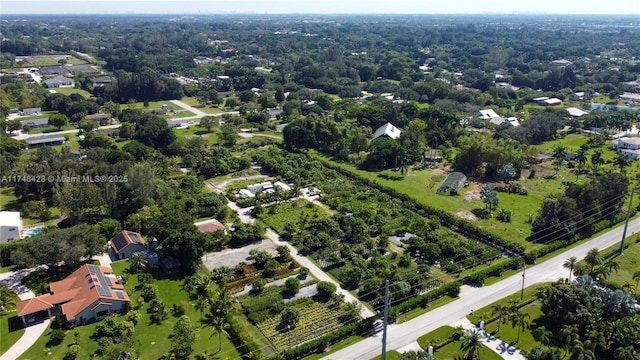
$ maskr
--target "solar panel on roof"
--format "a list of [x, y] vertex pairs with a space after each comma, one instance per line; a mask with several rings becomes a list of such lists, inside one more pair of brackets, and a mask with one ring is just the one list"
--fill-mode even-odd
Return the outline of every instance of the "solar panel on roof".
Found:
[[128, 232], [128, 234], [131, 239], [133, 243], [142, 244], [143, 242], [143, 240], [139, 237], [137, 233], [132, 232]]
[[121, 233], [115, 236], [112, 240], [112, 242], [118, 251], [122, 249], [127, 245], [127, 241], [124, 236], [122, 232]]
[[124, 299], [124, 294], [120, 291], [116, 291], [116, 294], [119, 299]]

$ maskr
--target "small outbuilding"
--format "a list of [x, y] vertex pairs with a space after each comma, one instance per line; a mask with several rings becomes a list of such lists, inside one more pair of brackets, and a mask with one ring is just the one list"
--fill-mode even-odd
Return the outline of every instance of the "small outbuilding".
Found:
[[450, 173], [440, 186], [436, 192], [441, 193], [449, 192], [450, 195], [457, 195], [462, 188], [466, 184], [467, 178], [463, 173], [459, 172]]

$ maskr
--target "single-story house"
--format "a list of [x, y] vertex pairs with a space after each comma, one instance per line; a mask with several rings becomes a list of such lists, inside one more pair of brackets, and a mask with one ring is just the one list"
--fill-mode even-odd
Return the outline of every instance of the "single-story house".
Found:
[[212, 233], [218, 231], [225, 231], [226, 234], [226, 227], [219, 221], [215, 219], [211, 219], [205, 221], [194, 223], [194, 224], [198, 229], [199, 232], [204, 233]]
[[28, 116], [39, 115], [41, 112], [41, 108], [37, 107], [39, 108], [27, 108], [23, 109], [20, 113], [20, 115], [24, 116]]
[[113, 80], [111, 77], [107, 76], [102, 76], [92, 79], [93, 85], [94, 87], [98, 86], [102, 86], [110, 84], [114, 81]]
[[43, 76], [54, 75], [67, 75], [71, 74], [71, 70], [69, 67], [57, 66], [47, 66], [45, 67], [41, 67], [38, 69], [38, 73]]
[[40, 118], [24, 120], [20, 121], [22, 126], [28, 126], [32, 128], [37, 128], [48, 127], [49, 125], [49, 118], [47, 117], [45, 118]]
[[640, 137], [622, 137], [611, 142], [618, 154], [635, 160], [640, 160]]
[[621, 95], [620, 94], [620, 99], [624, 101], [626, 104], [631, 105], [640, 104], [640, 94], [626, 92]]
[[580, 109], [573, 107], [571, 107], [566, 109], [570, 116], [575, 118], [580, 117], [587, 114], [589, 113]]
[[283, 110], [281, 109], [271, 109], [273, 110], [268, 110], [267, 113], [271, 119], [274, 119], [283, 114]]
[[393, 139], [395, 139], [399, 138], [401, 134], [400, 130], [390, 123], [386, 123], [386, 124], [377, 129], [374, 133], [372, 139], [374, 140], [382, 136], [387, 136]]
[[539, 104], [537, 105], [546, 106], [554, 106], [559, 105], [563, 102], [560, 99], [556, 98], [542, 97], [538, 97], [540, 98], [536, 98], [532, 100], [535, 101]]
[[21, 238], [22, 224], [20, 212], [8, 211], [2, 211], [0, 214], [0, 244], [7, 243]]
[[47, 88], [69, 87], [74, 87], [74, 80], [63, 76], [59, 75], [55, 77], [50, 79], [45, 80], [44, 82]]
[[505, 118], [499, 117], [501, 118], [491, 118], [489, 122], [497, 126], [502, 126], [511, 127], [509, 126], [516, 127], [521, 125], [516, 117], [511, 117]]
[[520, 88], [518, 87], [505, 82], [496, 82], [495, 85], [497, 88], [515, 91], [519, 90]]
[[560, 67], [564, 67], [568, 66], [573, 65], [573, 62], [570, 61], [565, 59], [558, 59], [560, 60], [555, 60], [551, 61], [551, 65]]
[[570, 98], [570, 100], [576, 101], [580, 101], [584, 100], [585, 94], [585, 92], [578, 92], [574, 93], [569, 96]]
[[274, 186], [278, 188], [279, 190], [284, 191], [290, 191], [291, 189], [291, 187], [287, 184], [279, 181], [275, 181], [277, 182], [274, 182]]
[[51, 137], [44, 136], [39, 137], [32, 137], [25, 140], [25, 141], [29, 146], [31, 148], [46, 146], [51, 146], [62, 145], [67, 139], [63, 136], [49, 136]]
[[494, 110], [490, 109], [486, 109], [484, 110], [480, 110], [477, 115], [477, 118], [484, 120], [486, 120], [496, 118], [500, 118], [500, 114], [499, 116]]
[[24, 325], [55, 316], [60, 315], [67, 325], [90, 323], [102, 319], [112, 313], [120, 313], [126, 309], [126, 305], [130, 300], [119, 278], [115, 276], [112, 269], [108, 267], [86, 264], [61, 281], [50, 283], [50, 293], [19, 302], [17, 306], [17, 316], [21, 318]]
[[140, 234], [132, 231], [124, 230], [112, 238], [109, 242], [112, 250], [112, 254], [114, 258], [119, 259], [128, 259], [132, 255], [137, 252], [143, 251], [147, 249], [147, 246], [145, 241]]
[[217, 93], [219, 98], [230, 98], [233, 94], [233, 92], [231, 91], [221, 91]]
[[246, 189], [241, 189], [238, 194], [238, 197], [241, 199], [250, 198], [254, 198], [255, 196], [255, 194], [250, 191]]

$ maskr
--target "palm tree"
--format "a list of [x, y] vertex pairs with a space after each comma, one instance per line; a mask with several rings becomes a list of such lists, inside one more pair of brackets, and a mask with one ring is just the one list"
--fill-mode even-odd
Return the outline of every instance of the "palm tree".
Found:
[[210, 300], [208, 297], [204, 296], [198, 296], [198, 297], [195, 304], [195, 309], [199, 311], [200, 313], [200, 319], [202, 320], [203, 313], [206, 308], [212, 304], [210, 304]]
[[564, 325], [561, 329], [559, 334], [564, 344], [566, 353], [569, 354], [569, 349], [575, 342], [579, 340], [579, 335], [577, 327], [574, 325]]
[[501, 330], [501, 325], [504, 321], [504, 319], [508, 317], [510, 312], [510, 308], [507, 306], [497, 303], [492, 308], [492, 315], [498, 315], [498, 330], [496, 331], [500, 332]]
[[474, 330], [466, 330], [464, 335], [462, 337], [462, 342], [460, 346], [460, 349], [465, 352], [464, 360], [465, 359], [469, 360], [473, 359], [477, 359], [477, 353], [482, 349], [481, 332]]
[[544, 345], [547, 346], [550, 344], [553, 333], [545, 327], [543, 326], [539, 326], [532, 331], [533, 337], [538, 341]]
[[620, 155], [619, 155], [614, 159], [613, 163], [620, 168], [620, 172], [622, 173], [627, 166], [631, 165], [631, 161], [628, 157]]
[[573, 347], [570, 359], [575, 360], [596, 360], [595, 354], [589, 349], [589, 341], [583, 342], [576, 340]]
[[594, 172], [594, 176], [596, 176], [598, 172], [598, 167], [605, 162], [602, 158], [603, 151], [600, 149], [596, 149], [592, 155], [591, 153], [591, 160]]
[[602, 259], [600, 255], [599, 251], [597, 248], [593, 248], [588, 251], [588, 252], [585, 258], [586, 263], [592, 268], [602, 263]]
[[524, 313], [518, 309], [519, 310], [512, 311], [510, 318], [511, 318], [511, 322], [513, 327], [517, 326], [518, 330], [517, 334], [517, 338], [515, 342], [518, 343], [520, 338], [521, 332], [523, 330], [528, 327], [528, 323], [526, 319], [530, 317], [529, 313]]
[[637, 296], [640, 291], [640, 271], [637, 271], [633, 273], [632, 278], [635, 282], [635, 286], [636, 294]]
[[571, 282], [572, 274], [573, 276], [573, 271], [578, 261], [577, 257], [573, 256], [571, 256], [563, 263], [563, 267], [569, 269], [570, 271], [569, 278], [569, 282]]
[[559, 145], [555, 145], [552, 150], [553, 154], [555, 168], [556, 174], [556, 176], [558, 172], [565, 160], [567, 155], [567, 149], [565, 146]]
[[606, 349], [608, 346], [606, 338], [603, 332], [596, 330], [591, 330], [587, 335], [588, 341], [590, 342], [591, 346], [591, 351], [595, 354], [597, 348], [599, 347], [602, 349]]
[[587, 160], [587, 149], [585, 148], [581, 148], [576, 152], [575, 157], [575, 159], [578, 165], [578, 171], [576, 177], [576, 181], [583, 170]]
[[616, 273], [618, 273], [618, 271], [620, 268], [620, 266], [618, 262], [614, 259], [609, 259], [602, 265], [605, 267], [606, 267], [609, 273], [608, 273], [606, 278], [608, 279], [610, 274], [612, 271]]
[[14, 294], [13, 290], [3, 285], [0, 285], [0, 311], [5, 312], [8, 306], [10, 306], [15, 305]]
[[146, 254], [142, 252], [135, 252], [129, 259], [130, 265], [129, 269], [133, 272], [136, 273], [140, 273], [146, 270], [148, 264], [148, 260]]
[[224, 327], [226, 322], [226, 318], [220, 315], [215, 306], [211, 304], [210, 311], [207, 315], [203, 321], [204, 326], [211, 326], [215, 332], [211, 336], [217, 333], [218, 337], [219, 345], [218, 352], [222, 351], [221, 350], [221, 339], [222, 335], [225, 331], [224, 332]]
[[563, 357], [559, 350], [554, 348], [535, 347], [529, 352], [524, 353], [525, 358], [528, 360], [561, 360]]
[[614, 356], [616, 360], [636, 360], [634, 347], [631, 344], [630, 346], [624, 347], [619, 347], [615, 352]]

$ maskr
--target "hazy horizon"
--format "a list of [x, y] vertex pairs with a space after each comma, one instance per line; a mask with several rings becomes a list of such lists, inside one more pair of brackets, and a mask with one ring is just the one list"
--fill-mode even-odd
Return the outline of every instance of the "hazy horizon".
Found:
[[454, 2], [438, 1], [397, 0], [393, 1], [372, 0], [362, 1], [325, 0], [321, 2], [312, 2], [289, 0], [194, 0], [183, 1], [149, 0], [109, 1], [99, 0], [3, 0], [0, 9], [2, 15], [54, 15], [58, 14], [73, 15], [123, 15], [128, 14], [205, 15], [218, 14], [233, 15], [237, 14], [250, 15], [324, 14], [381, 15], [404, 15], [408, 14], [423, 15], [502, 15], [640, 15], [640, 0], [621, 0], [609, 3], [598, 0], [567, 0], [560, 2], [552, 0], [539, 0], [535, 2], [527, 2], [508, 0], [477, 1], [469, 0], [459, 0]]

